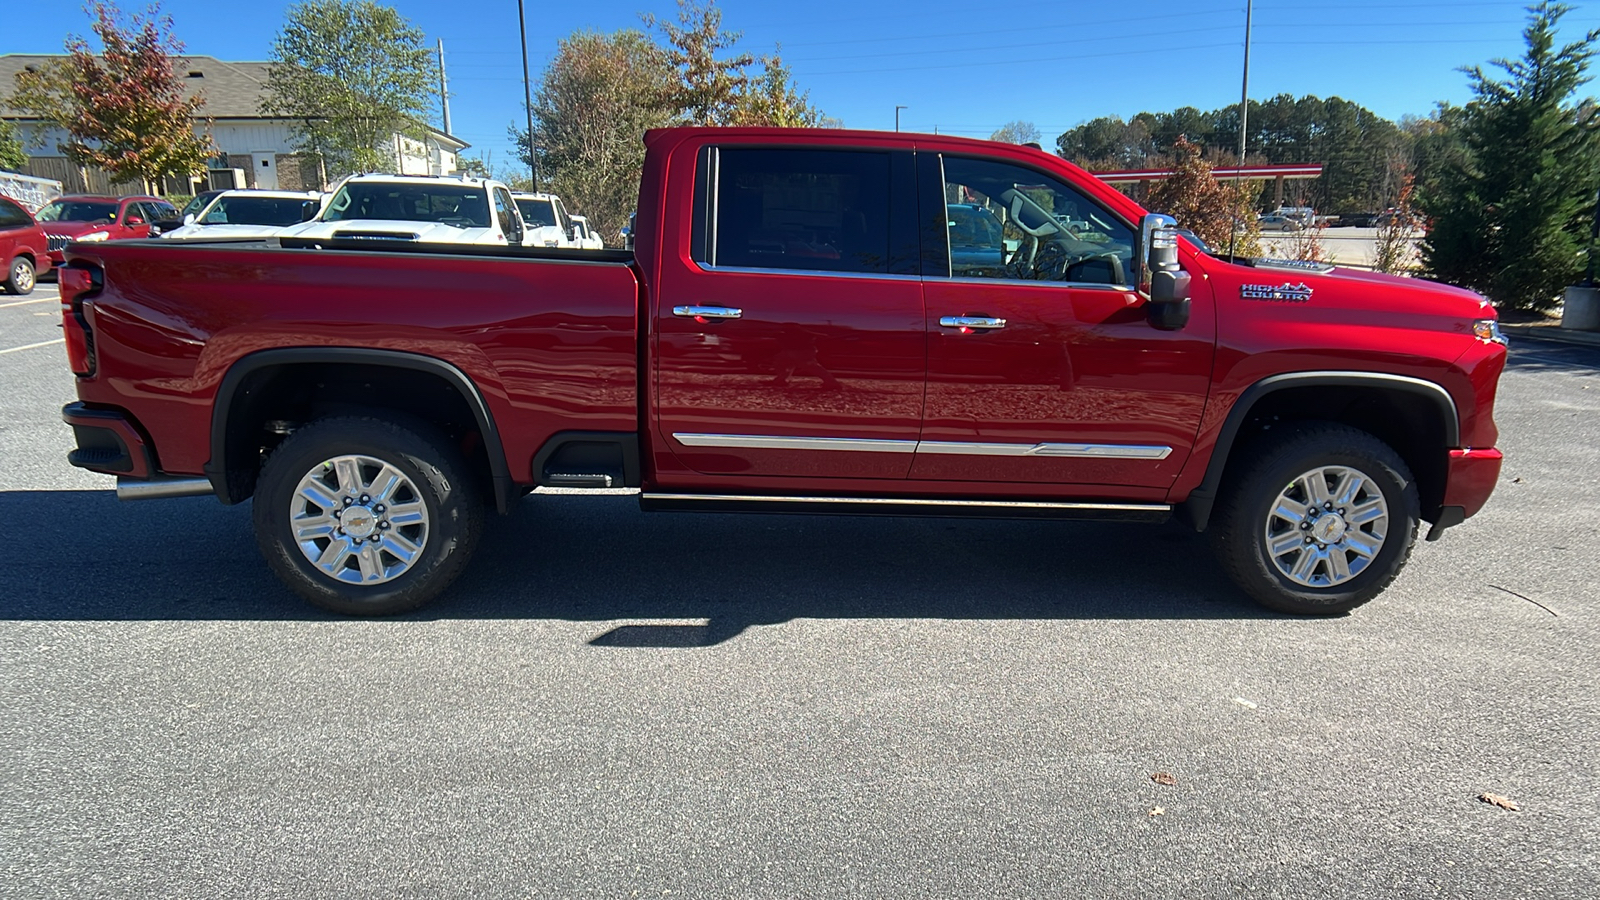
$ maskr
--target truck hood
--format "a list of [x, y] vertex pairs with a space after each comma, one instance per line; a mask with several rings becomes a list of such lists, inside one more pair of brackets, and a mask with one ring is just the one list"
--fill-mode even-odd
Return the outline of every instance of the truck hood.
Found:
[[187, 239], [252, 238], [259, 238], [275, 236], [284, 231], [285, 226], [277, 226], [238, 224], [221, 224], [203, 225], [196, 223], [183, 226], [163, 233], [161, 238], [178, 240]]
[[323, 239], [398, 240], [432, 243], [486, 245], [504, 245], [506, 241], [502, 232], [493, 228], [461, 228], [447, 224], [400, 220], [379, 220], [353, 219], [333, 221], [312, 221], [283, 229], [277, 233], [279, 237]]
[[1336, 266], [1309, 266], [1276, 260], [1254, 260], [1249, 264], [1233, 264], [1208, 256], [1204, 262], [1218, 289], [1229, 296], [1277, 307], [1300, 307], [1312, 316], [1317, 309], [1346, 311], [1367, 322], [1426, 327], [1423, 320], [1432, 320], [1436, 328], [1442, 319], [1457, 322], [1496, 317], [1492, 305], [1479, 294], [1465, 289], [1420, 278], [1405, 277]]
[[536, 247], [556, 247], [567, 246], [569, 242], [560, 227], [553, 225], [549, 226], [540, 226], [529, 228], [523, 242], [525, 246]]

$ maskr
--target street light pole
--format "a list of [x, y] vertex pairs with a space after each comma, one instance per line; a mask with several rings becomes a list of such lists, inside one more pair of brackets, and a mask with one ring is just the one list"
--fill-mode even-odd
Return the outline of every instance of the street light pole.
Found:
[[524, 4], [524, 0], [518, 0], [519, 21], [525, 93], [525, 107], [527, 115], [527, 134], [531, 187], [536, 193], [538, 189], [538, 173], [531, 101], [531, 85], [529, 70]]
[[[1243, 182], [1242, 171], [1245, 164], [1248, 110], [1248, 81], [1253, 11], [1253, 0], [1247, 0], [1247, 12], [1244, 51], [1243, 72], [1240, 111], [1240, 126], [1238, 148], [1238, 165], [1241, 171], [1235, 179], [1235, 195], [1236, 217], [1242, 204]], [[1234, 258], [1237, 235], [1241, 222], [1236, 218], [1230, 231], [1229, 250], [1230, 259]]]
[[903, 105], [895, 105], [895, 131], [900, 132], [900, 110], [907, 109], [910, 107]]

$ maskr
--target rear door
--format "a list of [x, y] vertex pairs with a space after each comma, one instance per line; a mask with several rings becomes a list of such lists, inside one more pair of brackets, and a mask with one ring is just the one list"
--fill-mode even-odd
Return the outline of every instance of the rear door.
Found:
[[1165, 332], [1148, 325], [1142, 297], [1133, 289], [1136, 228], [1056, 175], [1010, 161], [924, 153], [917, 162], [925, 170], [923, 204], [945, 204], [949, 235], [935, 252], [944, 260], [925, 280], [929, 358], [925, 423], [911, 476], [916, 479], [1084, 486], [1072, 493], [1091, 493], [1098, 486], [1169, 487], [1190, 453], [1206, 397], [1214, 348], [1214, 317], [1206, 285], [1196, 278], [1191, 321], [1184, 330]]
[[924, 314], [917, 264], [914, 162], [911, 152], [837, 147], [708, 146], [679, 149], [696, 165], [690, 227], [672, 229], [681, 245], [663, 252], [654, 310], [654, 411], [659, 447], [666, 447], [681, 467], [704, 475], [879, 479], [903, 479], [910, 467], [921, 423], [926, 360]]

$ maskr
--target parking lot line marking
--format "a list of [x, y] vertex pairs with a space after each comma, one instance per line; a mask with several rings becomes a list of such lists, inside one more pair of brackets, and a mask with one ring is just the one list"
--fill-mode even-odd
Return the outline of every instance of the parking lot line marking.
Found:
[[55, 298], [43, 298], [37, 299], [4, 303], [0, 303], [0, 308], [6, 308], [25, 305], [41, 303], [49, 303], [60, 302]]
[[64, 343], [64, 338], [59, 338], [54, 340], [25, 345], [6, 349], [0, 349], [0, 355], [30, 349]]

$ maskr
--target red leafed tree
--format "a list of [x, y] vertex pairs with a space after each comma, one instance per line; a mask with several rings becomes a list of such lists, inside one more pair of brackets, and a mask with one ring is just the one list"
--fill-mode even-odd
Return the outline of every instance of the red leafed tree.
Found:
[[1172, 175], [1152, 186], [1144, 204], [1149, 210], [1173, 215], [1182, 227], [1192, 231], [1219, 252], [1224, 252], [1230, 247], [1230, 237], [1237, 227], [1239, 233], [1233, 240], [1236, 252], [1243, 256], [1259, 253], [1258, 244], [1259, 229], [1250, 200], [1255, 191], [1221, 185], [1212, 175], [1212, 167], [1202, 156], [1201, 147], [1180, 135], [1171, 149], [1175, 162]]
[[67, 140], [57, 148], [77, 165], [105, 168], [114, 181], [142, 180], [147, 186], [163, 177], [188, 175], [203, 170], [207, 158], [217, 152], [209, 136], [195, 133], [202, 97], [185, 97], [184, 85], [173, 69], [173, 59], [184, 47], [171, 33], [172, 21], [153, 5], [145, 13], [125, 16], [112, 3], [96, 2], [88, 9], [94, 20], [91, 28], [104, 49], [96, 55], [85, 38], [70, 34], [65, 43], [67, 57], [58, 63], [19, 73], [12, 104], [67, 132]]

